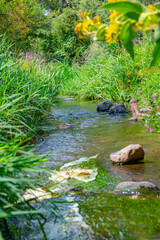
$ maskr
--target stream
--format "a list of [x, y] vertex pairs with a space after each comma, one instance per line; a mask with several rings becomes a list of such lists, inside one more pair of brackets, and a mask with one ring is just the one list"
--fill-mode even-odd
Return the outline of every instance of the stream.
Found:
[[[128, 191], [119, 194], [114, 191], [117, 184], [123, 181], [148, 181], [154, 183], [160, 188], [160, 136], [147, 132], [146, 127], [140, 122], [128, 122], [129, 115], [121, 116], [111, 116], [107, 114], [100, 114], [96, 112], [97, 103], [90, 102], [64, 101], [60, 100], [54, 105], [52, 111], [41, 127], [46, 134], [43, 136], [43, 141], [37, 141], [36, 153], [41, 154], [49, 154], [49, 160], [45, 166], [53, 171], [53, 176], [43, 176], [42, 181], [44, 185], [49, 186], [55, 197], [45, 200], [40, 203], [34, 203], [33, 206], [39, 210], [46, 209], [50, 211], [44, 214], [44, 219], [37, 219], [38, 217], [34, 215], [27, 220], [19, 221], [19, 217], [15, 221], [16, 230], [21, 240], [41, 240], [45, 239], [52, 240], [101, 240], [106, 239], [119, 240], [123, 239], [130, 240], [137, 240], [160, 239], [160, 193], [147, 190], [140, 192], [136, 190], [132, 193]], [[117, 151], [133, 143], [141, 144], [145, 152], [145, 156], [144, 161], [137, 164], [118, 166], [110, 163], [110, 153]], [[71, 127], [61, 130], [58, 126], [65, 123], [71, 124]]]

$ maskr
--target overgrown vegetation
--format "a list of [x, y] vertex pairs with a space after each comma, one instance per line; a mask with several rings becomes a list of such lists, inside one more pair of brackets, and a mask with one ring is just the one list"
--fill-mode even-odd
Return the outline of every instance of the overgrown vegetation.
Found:
[[[0, 179], [0, 218], [7, 218], [10, 216], [20, 215], [24, 213], [32, 213], [36, 212], [26, 205], [26, 209], [22, 210], [23, 208], [24, 200], [22, 196], [23, 192], [28, 188], [32, 188], [36, 186], [33, 179], [31, 180], [28, 174], [34, 171], [41, 172], [45, 169], [37, 167], [41, 163], [45, 162], [48, 159], [44, 156], [38, 156], [34, 154], [34, 150], [30, 150], [25, 146], [32, 142], [34, 138], [39, 135], [39, 131], [38, 126], [47, 114], [53, 102], [58, 90], [58, 80], [55, 75], [57, 66], [54, 67], [55, 71], [51, 72], [42, 60], [38, 63], [38, 58], [31, 61], [28, 59], [18, 59], [16, 60], [10, 51], [11, 46], [5, 37], [1, 38], [0, 51], [0, 79], [1, 83], [0, 94], [0, 170], [1, 174]], [[20, 200], [20, 204], [16, 204], [18, 200]]]

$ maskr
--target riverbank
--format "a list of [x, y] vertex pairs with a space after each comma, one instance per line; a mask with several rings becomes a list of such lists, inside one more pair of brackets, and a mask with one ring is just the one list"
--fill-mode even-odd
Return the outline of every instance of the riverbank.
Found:
[[[42, 62], [25, 60], [24, 58], [18, 59], [14, 57], [10, 50], [10, 45], [4, 37], [0, 44], [0, 82], [1, 86], [0, 91], [0, 170], [1, 174], [0, 195], [0, 218], [5, 218], [8, 222], [8, 217], [18, 215], [29, 213], [34, 213], [34, 210], [30, 208], [28, 203], [24, 211], [24, 200], [22, 196], [25, 189], [33, 187], [33, 181], [35, 186], [35, 181], [28, 179], [27, 174], [35, 171], [42, 172], [43, 168], [38, 168], [39, 164], [43, 163], [47, 160], [45, 156], [36, 155], [29, 145], [43, 133], [39, 127], [39, 126], [46, 117], [53, 103], [58, 92], [58, 88], [59, 86], [54, 75], [55, 72], [51, 72]], [[15, 205], [16, 201], [20, 199], [22, 204]]]

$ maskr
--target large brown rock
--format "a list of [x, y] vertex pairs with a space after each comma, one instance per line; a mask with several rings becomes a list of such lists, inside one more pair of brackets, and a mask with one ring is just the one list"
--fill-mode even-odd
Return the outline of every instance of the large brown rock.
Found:
[[144, 159], [144, 151], [141, 145], [137, 144], [131, 144], [121, 150], [110, 154], [110, 159], [113, 163], [120, 164], [124, 164], [130, 162], [138, 162], [143, 159]]
[[145, 181], [136, 182], [132, 181], [125, 181], [127, 182], [122, 182], [117, 185], [116, 190], [122, 190], [129, 189], [140, 188], [144, 188], [154, 190], [159, 190], [159, 189], [155, 184]]

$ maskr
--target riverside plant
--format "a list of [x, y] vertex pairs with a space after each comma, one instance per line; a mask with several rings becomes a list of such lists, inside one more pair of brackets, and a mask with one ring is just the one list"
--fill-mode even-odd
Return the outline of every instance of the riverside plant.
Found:
[[[154, 31], [154, 35], [152, 37], [152, 42], [154, 40], [154, 44], [153, 48], [152, 55], [149, 66], [148, 73], [152, 73], [155, 71], [159, 73], [159, 68], [157, 71], [156, 67], [159, 67], [160, 57], [160, 3], [151, 4], [146, 6], [135, 0], [108, 0], [108, 4], [104, 4], [103, 8], [111, 11], [109, 18], [109, 24], [103, 24], [101, 21], [99, 16], [95, 16], [92, 20], [89, 16], [90, 13], [85, 11], [81, 13], [81, 17], [83, 22], [78, 23], [75, 28], [75, 32], [82, 39], [89, 38], [87, 37], [92, 36], [94, 40], [103, 40], [111, 44], [118, 42], [124, 47], [133, 60], [135, 59], [135, 46], [140, 44], [140, 42], [137, 38], [137, 32], [143, 32]], [[155, 124], [155, 128], [158, 128], [158, 117], [157, 115], [150, 119], [150, 121]], [[134, 111], [136, 110], [136, 103], [132, 101]], [[147, 127], [150, 132], [153, 128]], [[135, 111], [132, 116], [137, 116]], [[156, 100], [153, 104], [157, 104]]]
[[[158, 95], [155, 93], [153, 93], [150, 98], [150, 104], [152, 107], [151, 112], [153, 112], [146, 117], [143, 117], [143, 122], [144, 120], [147, 130], [147, 131], [152, 132], [158, 133], [160, 132], [160, 128], [159, 115], [157, 112], [159, 109], [158, 99], [157, 101], [156, 99]], [[130, 109], [133, 113], [133, 117], [135, 117], [139, 115], [137, 108], [136, 100], [132, 98], [131, 101], [131, 109]], [[137, 92], [140, 98], [141, 98], [141, 102], [145, 101], [141, 95], [141, 91], [139, 90], [137, 90]]]
[[24, 191], [29, 188], [34, 188], [37, 186], [33, 176], [38, 180], [38, 176], [41, 172], [48, 171], [39, 165], [44, 163], [48, 160], [46, 156], [35, 155], [34, 150], [28, 150], [32, 147], [26, 146], [35, 139], [34, 138], [39, 136], [38, 132], [41, 131], [39, 125], [48, 113], [58, 91], [58, 85], [56, 82], [56, 72], [48, 72], [48, 69], [44, 66], [33, 64], [32, 68], [28, 69], [24, 69], [22, 63], [16, 63], [16, 59], [12, 57], [10, 49], [10, 43], [3, 37], [0, 42], [0, 82], [1, 86], [0, 91], [0, 174], [1, 172], [0, 181], [0, 224], [1, 228], [10, 221], [8, 217], [36, 213], [40, 213], [32, 208], [28, 202], [24, 201], [23, 196]]
[[35, 52], [37, 51], [34, 51], [30, 50], [25, 52], [20, 53], [20, 57], [21, 57], [29, 62], [31, 62], [35, 61], [35, 62], [40, 64], [44, 64], [46, 63], [46, 59], [43, 55], [43, 52], [39, 51]]
[[136, 41], [136, 33], [139, 31], [146, 31], [154, 29], [155, 33], [154, 35], [155, 43], [154, 48], [152, 54], [152, 59], [149, 67], [150, 69], [154, 67], [159, 63], [160, 57], [160, 3], [157, 3], [146, 6], [135, 0], [108, 0], [108, 3], [103, 6], [104, 9], [111, 10], [111, 13], [109, 17], [110, 23], [108, 24], [103, 24], [101, 21], [99, 16], [95, 16], [92, 20], [89, 16], [90, 13], [86, 11], [81, 12], [81, 17], [83, 22], [78, 23], [75, 28], [75, 33], [78, 34], [81, 39], [84, 39], [91, 35], [92, 35], [94, 40], [103, 40], [109, 43], [115, 43], [121, 41], [121, 42], [126, 50], [130, 55], [133, 60], [134, 58], [134, 45]]

